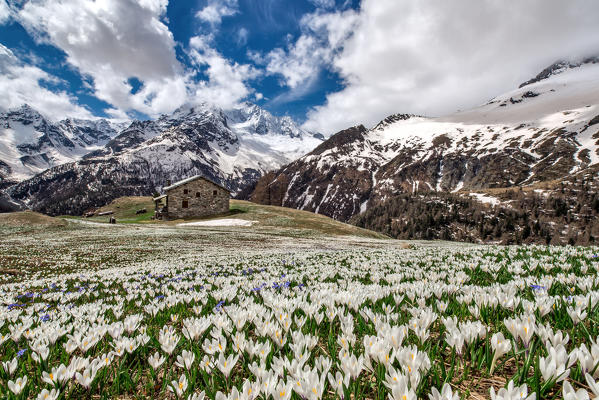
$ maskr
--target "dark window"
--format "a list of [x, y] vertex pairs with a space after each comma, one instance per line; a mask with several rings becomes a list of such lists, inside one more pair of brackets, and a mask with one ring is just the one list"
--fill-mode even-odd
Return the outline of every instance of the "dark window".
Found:
[[196, 192], [196, 197], [198, 198], [202, 197], [201, 196], [200, 192]]
[[184, 194], [188, 194], [188, 189], [184, 189]]
[[188, 200], [183, 200], [182, 203], [182, 208], [188, 208]]
[[214, 196], [218, 195], [217, 194], [217, 190], [214, 190], [213, 193]]

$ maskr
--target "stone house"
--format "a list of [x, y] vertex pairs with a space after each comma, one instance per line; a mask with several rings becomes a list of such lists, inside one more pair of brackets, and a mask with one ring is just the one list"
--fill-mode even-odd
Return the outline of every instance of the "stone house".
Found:
[[154, 216], [158, 219], [175, 219], [184, 218], [203, 217], [221, 214], [229, 212], [229, 207], [230, 191], [223, 187], [200, 175], [197, 175], [175, 183], [164, 188], [165, 194], [154, 199], [156, 208]]

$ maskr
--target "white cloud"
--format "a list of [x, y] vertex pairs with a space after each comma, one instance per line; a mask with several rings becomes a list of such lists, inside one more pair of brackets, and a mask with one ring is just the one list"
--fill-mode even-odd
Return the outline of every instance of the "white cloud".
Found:
[[229, 16], [232, 16], [238, 13], [238, 4], [237, 0], [209, 0], [207, 5], [202, 9], [196, 13], [196, 17], [204, 21], [214, 25], [218, 25], [222, 22], [222, 18]]
[[207, 102], [226, 109], [231, 108], [243, 99], [252, 94], [253, 90], [248, 86], [247, 81], [256, 78], [260, 73], [252, 66], [245, 64], [231, 63], [211, 46], [211, 37], [203, 36], [195, 36], [190, 39], [190, 46], [189, 55], [198, 68], [206, 68], [205, 73], [208, 77], [208, 81], [200, 81], [194, 88], [191, 97], [191, 102]]
[[301, 36], [299, 40], [286, 51], [279, 48], [272, 51], [266, 56], [268, 63], [265, 70], [272, 75], [279, 74], [282, 78], [282, 84], [287, 86], [293, 89], [304, 83], [319, 71], [321, 63], [327, 55], [326, 49], [320, 46], [315, 38], [311, 36]]
[[[591, 0], [564, 2], [560, 0], [532, 0], [509, 3], [487, 0], [474, 1], [464, 0], [423, 2], [418, 0], [363, 0], [358, 15], [340, 12], [313, 15], [303, 23], [311, 28], [284, 52], [274, 53], [275, 65], [290, 67], [295, 74], [271, 67], [283, 76], [291, 87], [310, 70], [296, 56], [298, 46], [322, 36], [313, 26], [325, 29], [329, 36], [325, 49], [311, 49], [319, 55], [334, 50], [326, 66], [339, 74], [346, 85], [342, 91], [328, 95], [326, 103], [310, 111], [305, 128], [331, 133], [359, 123], [372, 125], [391, 113], [402, 112], [437, 115], [480, 104], [526, 80], [557, 59], [584, 55], [592, 51], [599, 52], [599, 32], [596, 21], [599, 10], [599, 2]], [[344, 26], [352, 26], [353, 34], [346, 35]]]
[[246, 45], [249, 37], [249, 32], [246, 28], [242, 27], [237, 32], [237, 44], [240, 48], [241, 47]]
[[308, 0], [317, 7], [324, 8], [333, 8], [335, 5], [335, 0]]
[[11, 11], [7, 4], [5, 0], [0, 0], [0, 25], [7, 23], [11, 16]]
[[79, 118], [92, 118], [91, 113], [86, 109], [76, 104], [75, 100], [63, 91], [54, 92], [42, 86], [42, 82], [53, 83], [60, 82], [57, 78], [34, 66], [26, 65], [19, 61], [9, 49], [0, 44], [0, 92], [5, 95], [0, 96], [0, 111], [17, 108], [24, 104], [28, 104], [52, 120], [57, 120], [67, 115]]
[[282, 84], [297, 92], [294, 94], [286, 95], [282, 98], [297, 99], [300, 93], [307, 94], [306, 87], [315, 82], [319, 73], [323, 66], [332, 62], [336, 53], [340, 49], [340, 45], [351, 35], [357, 16], [356, 11], [349, 10], [340, 13], [320, 14], [322, 13], [309, 14], [302, 19], [301, 24], [304, 31], [296, 41], [289, 43], [286, 49], [276, 48], [264, 56], [251, 54], [253, 61], [265, 63], [267, 74], [278, 75], [282, 78]]
[[320, 81], [319, 78], [320, 74], [317, 70], [315, 73], [309, 76], [306, 80], [302, 81], [302, 84], [292, 88], [278, 95], [268, 102], [268, 106], [277, 106], [282, 104], [286, 104], [298, 100], [311, 93], [312, 93]]
[[[19, 12], [18, 19], [38, 41], [50, 43], [63, 50], [67, 55], [67, 61], [83, 74], [91, 78], [96, 96], [122, 111], [136, 110], [152, 115], [171, 111], [186, 100], [182, 70], [175, 54], [173, 36], [161, 19], [166, 12], [167, 0], [106, 0], [101, 2], [89, 0], [33, 0], [26, 3]], [[143, 88], [137, 94], [131, 94], [131, 87], [127, 81], [132, 76], [143, 82]]]

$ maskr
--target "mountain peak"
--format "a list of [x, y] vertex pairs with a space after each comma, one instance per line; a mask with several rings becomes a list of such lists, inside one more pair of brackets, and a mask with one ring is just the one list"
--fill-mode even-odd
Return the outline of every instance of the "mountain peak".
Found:
[[384, 119], [377, 124], [372, 130], [381, 130], [394, 123], [399, 122], [397, 121], [407, 120], [414, 117], [418, 116], [413, 114], [407, 114], [397, 113], [389, 116]]
[[555, 62], [546, 68], [538, 74], [533, 78], [519, 85], [519, 88], [544, 80], [550, 77], [561, 73], [569, 69], [580, 67], [581, 65], [593, 63], [599, 63], [599, 56], [594, 56], [585, 58], [579, 61], [575, 61], [559, 60]]
[[36, 110], [27, 104], [24, 104], [19, 107], [10, 109], [6, 113], [0, 114], [0, 118], [6, 121], [11, 121], [18, 122], [24, 125], [38, 125], [45, 121], [44, 117]]
[[8, 110], [5, 114], [10, 116], [19, 115], [30, 119], [33, 118], [43, 118], [41, 114], [36, 110], [28, 104], [24, 103], [19, 107], [12, 108]]

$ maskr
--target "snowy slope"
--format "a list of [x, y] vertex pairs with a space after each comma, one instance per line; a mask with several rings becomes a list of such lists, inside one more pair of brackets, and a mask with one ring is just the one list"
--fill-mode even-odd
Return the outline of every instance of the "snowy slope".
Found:
[[4, 174], [0, 171], [0, 179], [19, 181], [28, 178], [51, 167], [73, 161], [80, 158], [91, 151], [101, 148], [111, 139], [122, 126], [103, 119], [93, 120], [66, 119], [57, 123], [52, 123], [26, 104], [20, 108], [0, 114], [0, 164], [5, 166]]
[[86, 160], [111, 157], [124, 163], [134, 163], [145, 162], [156, 174], [150, 179], [159, 190], [167, 180], [178, 180], [180, 177], [210, 170], [210, 177], [228, 186], [234, 191], [238, 190], [266, 172], [276, 169], [308, 152], [323, 141], [319, 138], [301, 129], [288, 117], [276, 117], [255, 105], [248, 103], [238, 108], [226, 111], [206, 104], [182, 107], [170, 115], [164, 115], [155, 121], [135, 122], [106, 145], [104, 149], [85, 156]]
[[486, 188], [505, 188], [558, 180], [576, 174], [592, 174], [599, 164], [599, 61], [595, 59], [585, 63], [573, 64], [564, 63], [519, 88], [504, 94], [479, 107], [442, 117], [432, 118], [400, 114], [390, 116], [373, 128], [356, 127], [336, 134], [314, 151], [261, 180], [252, 196], [255, 201], [319, 212], [344, 221], [370, 206], [381, 203], [398, 194], [422, 191], [443, 192], [468, 192]]
[[[222, 174], [217, 174], [224, 180], [240, 178], [245, 170], [251, 169], [261, 173], [275, 169], [299, 157], [318, 145], [323, 140], [298, 127], [290, 117], [276, 117], [255, 105], [247, 103], [235, 109], [226, 111], [205, 104], [181, 107], [172, 114], [148, 121], [131, 121], [116, 123], [102, 119], [92, 120], [67, 119], [53, 124], [27, 105], [0, 115], [0, 178], [10, 181], [19, 181], [27, 179], [52, 167], [82, 159], [108, 158], [122, 155], [124, 159], [146, 157], [159, 163], [169, 161], [173, 175], [187, 168], [191, 161], [200, 161], [219, 168]], [[177, 139], [167, 133], [178, 127], [182, 133], [187, 128], [200, 128], [199, 136], [206, 135], [214, 140], [199, 154], [161, 154], [162, 149], [176, 146]]]

